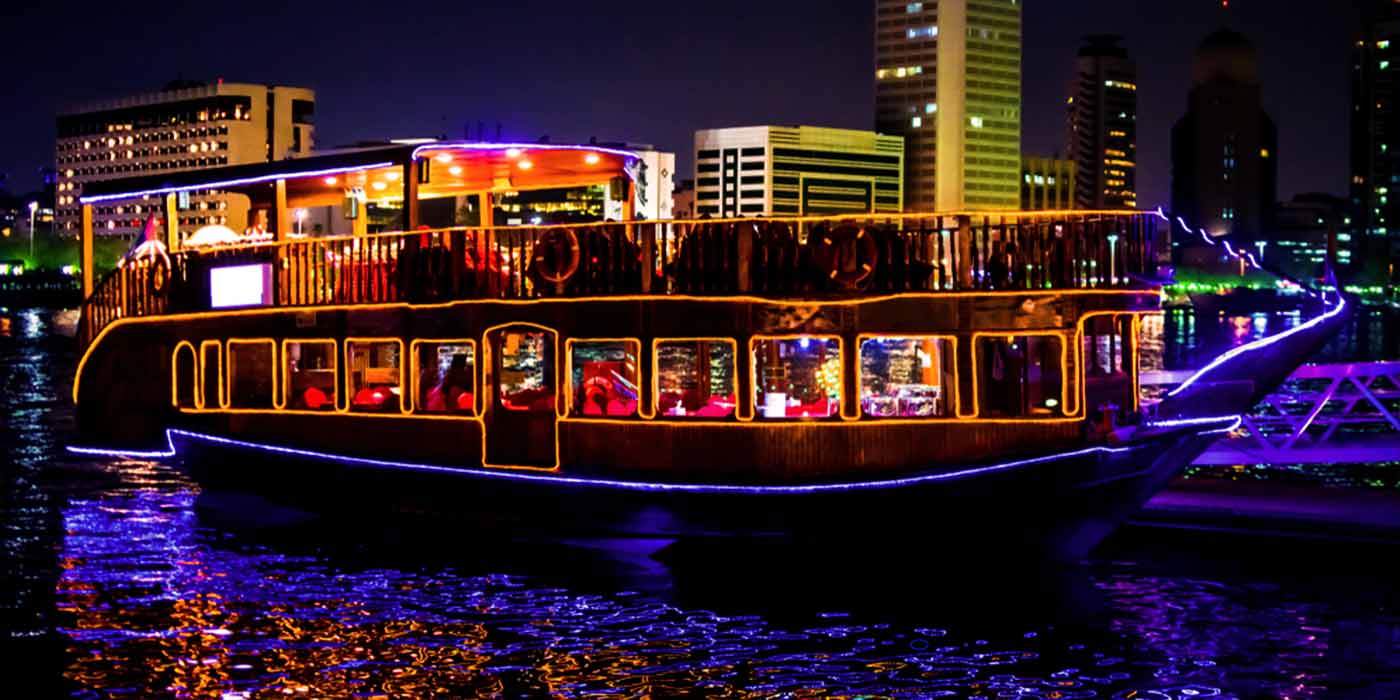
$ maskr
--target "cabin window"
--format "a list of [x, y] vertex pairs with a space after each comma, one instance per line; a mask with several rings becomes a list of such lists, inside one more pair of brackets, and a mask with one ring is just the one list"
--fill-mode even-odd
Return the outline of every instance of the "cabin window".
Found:
[[475, 415], [475, 345], [471, 340], [455, 341], [415, 341], [415, 389], [414, 394], [415, 410], [422, 413], [469, 415]]
[[1128, 314], [1094, 316], [1085, 320], [1083, 328], [1082, 349], [1084, 361], [1086, 411], [1091, 414], [1107, 411], [1115, 414], [1136, 409], [1133, 371], [1136, 363], [1134, 341], [1134, 317]]
[[203, 341], [200, 346], [200, 368], [199, 391], [196, 401], [198, 408], [218, 408], [222, 406], [224, 401], [224, 379], [222, 357], [223, 357], [222, 346], [219, 341]]
[[667, 417], [722, 418], [734, 415], [736, 403], [735, 377], [736, 346], [733, 340], [702, 340], [657, 340], [654, 354], [656, 399], [656, 413]]
[[295, 410], [335, 410], [337, 406], [337, 355], [335, 342], [330, 340], [308, 340], [304, 341], [286, 341], [283, 346], [284, 382], [286, 394], [283, 398], [284, 407]]
[[349, 410], [357, 412], [396, 412], [401, 410], [402, 374], [402, 342], [398, 340], [377, 340], [368, 339], [347, 341], [346, 348], [348, 390], [347, 395]]
[[1065, 415], [1065, 383], [1064, 371], [1065, 353], [1063, 339], [1057, 335], [998, 335], [978, 337], [977, 342], [978, 372], [977, 376], [979, 415], [983, 417], [1042, 418], [1061, 417]]
[[275, 342], [270, 340], [229, 340], [227, 344], [228, 360], [227, 406], [231, 408], [247, 408], [254, 409], [273, 408], [275, 393]]
[[634, 340], [600, 341], [569, 341], [571, 404], [569, 409], [570, 415], [588, 417], [632, 417], [638, 414], [638, 357], [641, 343]]
[[499, 402], [502, 408], [509, 411], [530, 412], [551, 412], [555, 410], [555, 400], [553, 334], [542, 331], [507, 331], [500, 334]]
[[755, 414], [765, 419], [795, 419], [832, 417], [840, 414], [842, 385], [841, 341], [836, 337], [803, 336], [790, 338], [755, 339], [753, 346]]
[[860, 385], [862, 414], [867, 417], [884, 418], [933, 418], [954, 416], [956, 411], [953, 399], [956, 383], [955, 375], [956, 357], [954, 340], [948, 337], [912, 336], [908, 337], [883, 337], [863, 339], [860, 348]]
[[194, 346], [188, 342], [179, 342], [172, 353], [172, 406], [183, 409], [192, 409], [197, 407], [199, 374], [198, 358]]

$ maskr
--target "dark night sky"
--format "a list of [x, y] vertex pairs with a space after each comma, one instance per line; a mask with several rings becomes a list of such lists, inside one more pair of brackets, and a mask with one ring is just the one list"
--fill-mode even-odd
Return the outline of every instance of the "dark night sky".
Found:
[[[196, 3], [151, 0], [143, 3], [9, 3], [1, 10], [0, 169], [16, 192], [38, 186], [37, 169], [52, 162], [53, 115], [62, 105], [157, 88], [175, 77], [305, 85], [318, 90], [318, 143], [325, 147], [368, 138], [447, 134], [459, 138], [465, 122], [503, 123], [505, 137], [531, 140], [547, 132], [555, 141], [598, 139], [650, 143], [681, 154], [680, 172], [689, 177], [692, 132], [697, 128], [772, 123], [871, 128], [873, 92], [872, 3], [868, 0], [705, 0], [694, 2], [535, 0], [436, 3], [262, 2]], [[1024, 149], [1041, 154], [1063, 149], [1063, 103], [1079, 38], [1088, 33], [1120, 33], [1140, 66], [1139, 182], [1143, 206], [1165, 202], [1170, 188], [1169, 130], [1185, 108], [1192, 51], [1202, 37], [1225, 23], [1251, 37], [1260, 51], [1266, 104], [1280, 130], [1280, 197], [1306, 191], [1345, 192], [1347, 176], [1348, 50], [1359, 16], [1347, 1], [1235, 0], [1226, 12], [1214, 0], [1025, 0]]]

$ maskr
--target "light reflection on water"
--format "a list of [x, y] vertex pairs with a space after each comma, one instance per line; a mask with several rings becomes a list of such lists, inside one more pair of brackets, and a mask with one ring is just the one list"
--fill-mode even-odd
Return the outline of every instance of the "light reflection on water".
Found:
[[1245, 549], [1206, 547], [1120, 538], [1097, 562], [1050, 572], [1012, 561], [993, 568], [940, 560], [936, 538], [905, 562], [859, 563], [808, 554], [769, 561], [722, 549], [655, 559], [625, 543], [527, 543], [436, 526], [321, 523], [263, 529], [226, 523], [244, 504], [211, 498], [170, 467], [151, 463], [67, 461], [58, 452], [72, 416], [63, 399], [72, 353], [45, 332], [0, 338], [0, 412], [15, 417], [0, 427], [17, 469], [6, 471], [3, 522], [7, 561], [2, 620], [23, 666], [58, 679], [51, 692], [86, 697], [216, 697], [629, 696], [796, 697], [813, 695], [1020, 698], [1400, 698], [1400, 620], [1394, 615], [1395, 591], [1380, 574], [1265, 563], [1263, 573], [1234, 565]]

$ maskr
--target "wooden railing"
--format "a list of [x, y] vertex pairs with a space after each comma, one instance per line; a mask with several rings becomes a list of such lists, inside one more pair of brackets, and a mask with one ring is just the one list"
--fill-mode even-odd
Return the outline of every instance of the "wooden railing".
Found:
[[169, 282], [162, 287], [154, 262], [127, 263], [105, 277], [83, 306], [83, 338], [87, 341], [118, 318], [208, 310], [210, 269], [232, 265], [268, 262], [274, 271], [273, 305], [295, 307], [396, 302], [436, 302], [465, 299], [517, 299], [645, 294], [796, 296], [830, 298], [915, 291], [1046, 290], [1145, 286], [1167, 244], [1156, 215], [1132, 212], [1029, 213], [625, 222], [552, 227], [457, 228], [330, 238], [305, 238], [283, 242], [179, 252], [170, 256]]

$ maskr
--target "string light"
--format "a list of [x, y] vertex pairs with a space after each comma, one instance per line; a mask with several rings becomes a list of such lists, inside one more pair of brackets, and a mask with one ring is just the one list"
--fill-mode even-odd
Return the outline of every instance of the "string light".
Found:
[[[174, 457], [177, 452], [174, 440], [176, 436], [194, 441], [288, 456], [309, 458], [357, 466], [446, 474], [461, 477], [566, 486], [589, 487], [638, 492], [666, 492], [744, 495], [779, 495], [887, 490], [963, 479], [1097, 454], [1123, 454], [1152, 448], [1151, 443], [1132, 447], [1100, 446], [983, 466], [883, 480], [817, 484], [768, 486], [642, 482], [570, 476], [536, 472], [505, 471], [452, 467], [347, 456], [245, 441], [171, 428], [166, 430], [167, 450], [141, 451], [68, 446], [70, 452], [84, 455], [144, 459]], [[1219, 418], [1217, 422], [1230, 421], [1228, 426], [1198, 433], [1207, 435], [1233, 431], [1242, 423], [1238, 415]]]

